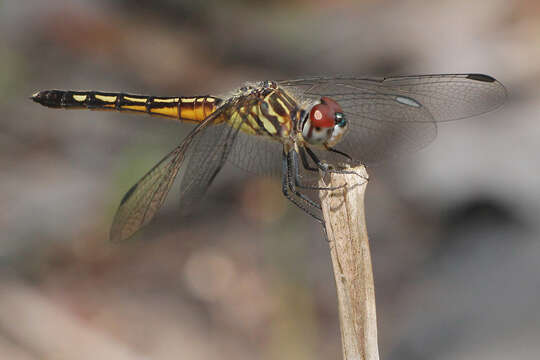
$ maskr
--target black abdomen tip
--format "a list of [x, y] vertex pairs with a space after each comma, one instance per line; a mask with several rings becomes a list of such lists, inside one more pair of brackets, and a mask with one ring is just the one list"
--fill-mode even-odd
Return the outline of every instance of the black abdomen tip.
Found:
[[487, 75], [481, 74], [470, 74], [466, 77], [469, 79], [484, 82], [490, 82], [488, 83], [494, 82], [497, 80], [492, 77]]
[[31, 96], [31, 98], [33, 101], [45, 106], [54, 108], [58, 108], [62, 107], [62, 99], [64, 92], [59, 90], [44, 90], [36, 93]]

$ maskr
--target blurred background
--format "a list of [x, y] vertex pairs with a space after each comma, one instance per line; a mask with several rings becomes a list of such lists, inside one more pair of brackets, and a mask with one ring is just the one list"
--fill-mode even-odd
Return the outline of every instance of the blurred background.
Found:
[[422, 151], [369, 170], [371, 179], [367, 192], [367, 220], [373, 256], [381, 358], [389, 360], [474, 359], [532, 359], [540, 354], [540, 158], [540, 3], [532, 0], [352, 1], [293, 0], [283, 1], [151, 1], [0, 0], [0, 359], [340, 359], [341, 353], [335, 289], [328, 248], [318, 225], [281, 196], [279, 180], [249, 176], [236, 168], [222, 170], [200, 210], [187, 221], [178, 217], [174, 191], [155, 220], [132, 242], [111, 245], [107, 240], [112, 217], [124, 192], [182, 139], [190, 127], [163, 119], [120, 113], [49, 110], [33, 103], [27, 97], [40, 89], [93, 89], [168, 96], [218, 94], [254, 80], [295, 78], [305, 75], [382, 75], [477, 72], [491, 74], [507, 86], [510, 98], [504, 108], [480, 118], [441, 124], [437, 140]]

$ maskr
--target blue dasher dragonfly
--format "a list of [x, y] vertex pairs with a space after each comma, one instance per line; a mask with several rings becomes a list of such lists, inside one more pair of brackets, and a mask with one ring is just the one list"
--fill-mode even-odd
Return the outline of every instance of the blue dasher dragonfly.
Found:
[[393, 156], [417, 150], [434, 140], [437, 133], [437, 122], [461, 119], [479, 115], [499, 107], [506, 100], [506, 90], [502, 84], [490, 76], [479, 74], [445, 74], [390, 77], [383, 78], [321, 77], [282, 81], [265, 81], [247, 85], [225, 96], [163, 97], [92, 91], [43, 90], [30, 97], [37, 103], [53, 108], [127, 111], [167, 117], [196, 125], [183, 141], [129, 189], [122, 199], [112, 224], [110, 235], [111, 240], [117, 241], [129, 238], [150, 221], [162, 205], [178, 173], [182, 173], [180, 206], [188, 208], [201, 198], [225, 163], [229, 161], [248, 171], [260, 174], [281, 174], [283, 194], [293, 203], [322, 222], [317, 214], [320, 204], [306, 195], [305, 190], [322, 190], [316, 186], [305, 183], [303, 174], [346, 170], [349, 166], [357, 164], [371, 165]]

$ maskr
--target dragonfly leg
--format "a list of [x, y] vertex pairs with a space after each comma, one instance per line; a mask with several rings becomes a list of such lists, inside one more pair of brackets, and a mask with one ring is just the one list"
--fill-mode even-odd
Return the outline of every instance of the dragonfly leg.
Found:
[[[311, 206], [316, 208], [320, 210], [321, 208], [319, 204], [315, 202], [311, 199], [297, 190], [296, 187], [297, 180], [299, 180], [298, 167], [298, 163], [294, 156], [295, 152], [294, 150], [290, 150], [286, 156], [288, 171], [287, 175], [288, 185], [289, 189], [297, 196]], [[310, 187], [304, 187], [308, 189]]]
[[310, 148], [306, 147], [305, 148], [308, 154], [317, 165], [322, 172], [328, 172], [342, 174], [351, 174], [355, 175], [359, 177], [363, 180], [365, 181], [369, 180], [369, 179], [353, 171], [351, 171], [344, 169], [337, 169], [333, 168], [329, 165], [326, 163], [322, 162]]
[[[322, 224], [323, 236], [328, 243], [330, 241], [327, 234], [326, 225], [323, 219], [321, 219], [314, 215], [299, 204], [294, 201], [296, 200], [291, 199], [287, 193], [286, 193], [288, 189], [284, 185], [284, 192], [287, 197], [296, 205], [318, 221]], [[301, 160], [303, 165], [306, 170], [314, 171], [318, 171], [318, 168], [310, 167], [305, 151], [302, 147], [298, 147]], [[295, 181], [297, 186], [300, 187], [298, 183], [299, 178], [298, 169], [299, 169], [297, 156], [293, 155], [293, 159], [295, 160]], [[284, 165], [283, 173], [287, 175], [288, 162], [284, 161]], [[332, 188], [318, 188], [321, 190], [327, 190]], [[286, 180], [284, 177], [284, 181]]]
[[[298, 147], [299, 152], [303, 167], [307, 170], [314, 171], [318, 171], [319, 168], [311, 167], [306, 156], [305, 151], [303, 147]], [[295, 183], [297, 187], [303, 187], [299, 183], [299, 178], [298, 169], [299, 169], [297, 157], [294, 155], [293, 158], [296, 162], [295, 167]], [[324, 239], [328, 242], [330, 242], [327, 232], [326, 227], [324, 220], [316, 219], [321, 222], [322, 226], [323, 233]], [[321, 187], [314, 190], [328, 190], [333, 188], [328, 187], [326, 188]]]
[[[311, 203], [301, 196], [301, 194], [296, 191], [291, 189], [290, 171], [289, 166], [287, 155], [283, 152], [282, 169], [282, 191], [285, 196], [294, 204], [299, 208], [305, 212], [319, 222], [324, 225], [324, 221], [311, 210], [309, 206]], [[305, 202], [298, 201], [300, 200], [293, 195], [296, 195]], [[292, 190], [293, 194], [290, 193]]]
[[[320, 191], [329, 190], [336, 190], [345, 186], [331, 187], [324, 187], [305, 185], [301, 183], [300, 174], [299, 175], [298, 153], [292, 149], [289, 154], [291, 154], [290, 157], [291, 164], [294, 169], [294, 185], [298, 188], [310, 190], [316, 190]], [[314, 170], [318, 171], [317, 169]]]
[[302, 163], [303, 166], [305, 170], [317, 172], [319, 169], [310, 165], [308, 160], [306, 156], [306, 153], [304, 147], [300, 146], [299, 145], [298, 149]]
[[339, 154], [347, 158], [348, 160], [353, 161], [353, 159], [347, 154], [343, 152], [328, 146], [326, 146], [326, 150]]
[[328, 171], [330, 170], [330, 166], [326, 163], [322, 162], [310, 148], [306, 146], [305, 148], [307, 152], [307, 153], [313, 161], [314, 161], [318, 168], [324, 172]]

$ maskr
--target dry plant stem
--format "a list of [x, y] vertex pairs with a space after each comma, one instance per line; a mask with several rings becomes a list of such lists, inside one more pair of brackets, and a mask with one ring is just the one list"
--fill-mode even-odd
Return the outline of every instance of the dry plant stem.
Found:
[[374, 285], [369, 245], [365, 220], [364, 197], [368, 176], [364, 166], [348, 169], [356, 174], [343, 174], [331, 173], [329, 183], [320, 182], [320, 186], [341, 187], [335, 190], [319, 192], [326, 227], [337, 290], [343, 353], [344, 360], [379, 360], [377, 337], [376, 311]]

